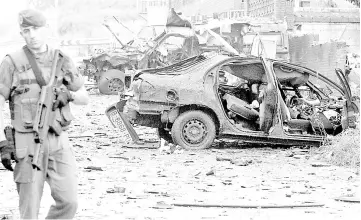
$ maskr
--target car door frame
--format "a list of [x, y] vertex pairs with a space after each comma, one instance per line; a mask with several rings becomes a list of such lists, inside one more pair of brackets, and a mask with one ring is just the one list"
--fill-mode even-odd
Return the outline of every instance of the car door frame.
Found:
[[[239, 132], [238, 136], [244, 136], [246, 135], [250, 137], [255, 137], [268, 138], [271, 130], [273, 132], [278, 129], [274, 129], [274, 128], [278, 123], [279, 125], [279, 116], [280, 118], [278, 103], [279, 105], [278, 99], [278, 95], [274, 103], [275, 113], [274, 113], [276, 117], [272, 119], [272, 125], [268, 131], [269, 132], [255, 131], [245, 130], [241, 130], [238, 128], [233, 124], [232, 123], [232, 128], [231, 130]], [[267, 81], [267, 85], [271, 87], [272, 88], [268, 88], [275, 90], [279, 95], [279, 91], [277, 89], [277, 84], [275, 80], [275, 77], [272, 72], [267, 65], [267, 61], [264, 60], [267, 58], [258, 57], [258, 62], [262, 64], [264, 69]], [[217, 76], [216, 85], [215, 90], [217, 90], [219, 85], [218, 77], [220, 67], [221, 66], [225, 65], [225, 64], [233, 61], [242, 62], [242, 59], [235, 58], [237, 59], [229, 59], [224, 61], [224, 62], [217, 64], [219, 67], [217, 67]], [[226, 112], [225, 114], [224, 110], [222, 106], [222, 111], [225, 117], [226, 117]], [[232, 135], [237, 135], [237, 133], [232, 132]], [[227, 131], [224, 135], [228, 136]]]
[[[355, 113], [359, 111], [355, 103], [351, 99], [351, 91], [349, 85], [343, 72], [339, 69], [335, 69], [337, 77], [338, 77], [341, 83], [341, 86], [336, 83], [335, 82], [311, 69], [300, 66], [296, 64], [291, 64], [280, 61], [273, 60], [272, 66], [276, 63], [295, 68], [305, 71], [314, 76], [315, 76], [322, 81], [328, 85], [339, 91], [346, 99], [344, 106], [344, 111], [347, 114], [344, 116], [347, 120], [344, 121], [343, 128], [348, 125], [348, 123], [354, 124], [356, 120]], [[292, 137], [292, 139], [303, 139], [301, 140], [310, 139], [320, 139], [320, 140], [324, 139], [322, 136], [314, 135], [287, 134], [282, 128], [283, 124], [281, 120], [281, 127], [283, 135], [288, 137]], [[311, 81], [307, 81], [307, 85], [314, 89], [314, 85]], [[277, 77], [272, 67], [272, 71], [276, 78]], [[317, 89], [316, 90], [318, 92], [322, 92]], [[322, 94], [325, 95], [327, 94]]]
[[[294, 68], [298, 68], [301, 66], [295, 65], [281, 61], [270, 59], [266, 59], [269, 65], [268, 67], [269, 67], [271, 72], [277, 88], [278, 98], [277, 106], [278, 112], [277, 116], [277, 121], [274, 127], [270, 133], [270, 136], [277, 138], [281, 138], [286, 142], [300, 142], [313, 144], [322, 142], [324, 138], [320, 136], [311, 135], [297, 134], [289, 134], [285, 132], [283, 127], [284, 123], [282, 114], [281, 103], [279, 99], [282, 99], [280, 86], [279, 81], [275, 72], [272, 66], [276, 63], [281, 64], [285, 64], [285, 66], [296, 67]], [[329, 81], [324, 81], [327, 82]]]
[[[282, 128], [281, 112], [280, 101], [279, 102], [280, 95], [280, 91], [278, 87], [277, 78], [271, 67], [272, 63], [272, 61], [268, 59], [263, 56], [259, 56], [264, 68], [267, 81], [267, 88], [269, 93], [278, 94], [274, 97], [275, 101], [274, 104], [269, 103], [265, 103], [267, 104], [269, 108], [272, 104], [274, 109], [273, 115], [276, 116], [271, 119], [272, 123], [269, 129], [264, 130], [264, 132], [269, 134], [270, 135], [275, 136], [279, 136], [279, 130], [280, 126]], [[273, 101], [271, 100], [266, 100], [269, 98], [265, 97], [262, 102], [269, 101]], [[260, 118], [261, 116], [261, 105], [260, 107]], [[260, 123], [261, 125], [261, 120]]]
[[352, 94], [349, 83], [348, 82], [345, 75], [341, 69], [336, 67], [335, 72], [344, 90], [344, 95], [346, 99], [346, 100], [344, 104], [343, 115], [342, 125], [343, 129], [345, 129], [349, 127], [352, 128], [356, 128], [356, 115], [359, 111], [358, 107], [357, 106], [352, 100]]

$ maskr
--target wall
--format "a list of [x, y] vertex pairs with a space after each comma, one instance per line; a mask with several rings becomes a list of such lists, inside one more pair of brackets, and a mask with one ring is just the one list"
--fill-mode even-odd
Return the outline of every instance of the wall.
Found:
[[218, 13], [227, 12], [231, 10], [241, 10], [241, 6], [242, 4], [241, 0], [197, 0], [195, 1], [191, 1], [188, 3], [186, 2], [182, 5], [178, 4], [174, 4], [174, 7], [176, 11], [181, 11], [185, 17], [186, 16], [205, 15], [212, 16], [214, 12], [215, 13]]
[[290, 53], [290, 62], [302, 65], [317, 71], [333, 80], [333, 81], [338, 82], [337, 77], [335, 73], [335, 68], [341, 68], [343, 71], [346, 59], [346, 55], [348, 52], [348, 48], [345, 43], [333, 42], [322, 43], [318, 43], [320, 37], [316, 34], [309, 34], [309, 35], [290, 37], [289, 43]]
[[275, 2], [279, 0], [248, 0], [248, 5], [247, 3], [248, 11], [248, 15], [251, 17], [270, 17], [274, 15], [276, 9], [275, 6]]
[[294, 17], [293, 19], [294, 7], [295, 3], [294, 0], [275, 0], [275, 18], [279, 20], [283, 20], [285, 19], [288, 25], [288, 29], [292, 29], [293, 25]]
[[307, 34], [318, 34], [320, 43], [328, 42], [333, 40], [334, 41], [346, 41], [349, 46], [349, 51], [355, 53], [360, 54], [360, 23], [303, 23], [301, 29], [302, 33]]

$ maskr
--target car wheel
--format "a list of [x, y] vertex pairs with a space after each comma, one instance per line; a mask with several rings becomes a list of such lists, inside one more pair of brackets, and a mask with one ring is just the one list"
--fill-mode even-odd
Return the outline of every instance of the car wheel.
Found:
[[186, 149], [191, 150], [204, 149], [210, 147], [214, 140], [216, 135], [216, 127], [214, 122], [212, 118], [207, 114], [201, 111], [197, 110], [198, 111], [188, 111], [181, 114], [175, 121], [172, 126], [171, 133], [174, 143], [181, 146]]
[[112, 69], [105, 72], [100, 72], [100, 77], [98, 83], [99, 92], [102, 94], [110, 95], [117, 94], [120, 92], [124, 91], [124, 80], [125, 76], [124, 72], [121, 71], [116, 69]]
[[157, 131], [159, 137], [163, 139], [169, 143], [173, 143], [173, 140], [171, 135], [169, 131], [168, 131], [163, 128], [158, 128]]

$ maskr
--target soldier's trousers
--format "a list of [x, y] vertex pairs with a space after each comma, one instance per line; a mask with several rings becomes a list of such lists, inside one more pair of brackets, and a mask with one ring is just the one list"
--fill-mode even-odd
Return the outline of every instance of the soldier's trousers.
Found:
[[43, 170], [39, 171], [34, 170], [31, 163], [31, 155], [33, 155], [35, 146], [33, 133], [20, 133], [16, 132], [15, 136], [16, 148], [16, 154], [19, 160], [14, 169], [14, 178], [19, 196], [19, 207], [21, 219], [37, 219], [45, 181], [49, 184], [51, 191], [51, 195], [56, 202], [51, 206], [46, 219], [72, 219], [76, 213], [77, 207], [77, 173], [75, 155], [72, 147], [69, 142], [68, 135], [65, 131], [59, 137], [49, 133], [47, 141], [49, 148], [48, 156], [44, 156], [42, 161]]

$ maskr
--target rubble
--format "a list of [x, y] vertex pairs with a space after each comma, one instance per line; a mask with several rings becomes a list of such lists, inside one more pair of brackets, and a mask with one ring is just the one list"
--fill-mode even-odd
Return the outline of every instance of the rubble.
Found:
[[162, 201], [161, 202], [157, 202], [155, 206], [152, 206], [152, 208], [157, 209], [170, 209], [174, 208], [170, 205]]
[[114, 188], [110, 188], [105, 191], [108, 193], [125, 193], [125, 189], [126, 190], [124, 187], [120, 187], [116, 186]]
[[332, 165], [328, 163], [316, 162], [315, 163], [311, 163], [311, 166], [314, 167], [329, 167]]
[[236, 159], [232, 159], [231, 162], [231, 164], [233, 164], [237, 166], [247, 166], [253, 163], [253, 160], [249, 159], [245, 159], [237, 158]]
[[215, 173], [215, 171], [213, 169], [209, 171], [206, 173], [206, 176], [214, 175]]
[[104, 171], [101, 167], [93, 166], [88, 166], [83, 169], [89, 170], [92, 171], [90, 170], [99, 171]]
[[232, 159], [232, 158], [225, 156], [223, 156], [217, 155], [216, 158], [217, 161], [231, 161]]
[[336, 201], [348, 202], [355, 203], [360, 203], [360, 199], [359, 197], [349, 196], [343, 196], [335, 198]]
[[5, 213], [5, 214], [1, 212], [0, 213], [0, 219], [3, 220], [12, 220], [13, 219], [13, 215], [10, 213]]
[[182, 154], [184, 151], [180, 146], [170, 143], [163, 139], [161, 139], [161, 141], [159, 143], [159, 153], [162, 154]]
[[[78, 174], [79, 178], [78, 189], [79, 208], [75, 218], [79, 220], [117, 218], [116, 213], [120, 213], [124, 216], [135, 216], [135, 213], [141, 213], [150, 218], [174, 219], [174, 215], [179, 212], [181, 219], [186, 210], [191, 210], [191, 218], [218, 218], [225, 215], [230, 219], [237, 219], [239, 213], [227, 208], [215, 208], [205, 214], [203, 208], [196, 208], [192, 206], [182, 208], [173, 204], [187, 201], [191, 204], [197, 203], [212, 205], [251, 205], [260, 206], [270, 204], [290, 205], [315, 198], [332, 209], [327, 208], [322, 211], [323, 217], [330, 219], [336, 216], [346, 219], [349, 213], [354, 211], [358, 214], [358, 203], [335, 201], [335, 197], [343, 193], [349, 197], [357, 188], [359, 176], [352, 172], [353, 178], [348, 180], [351, 174], [341, 169], [342, 177], [329, 168], [322, 168], [312, 167], [310, 162], [303, 160], [292, 160], [284, 155], [284, 150], [262, 148], [250, 146], [246, 148], [240, 149], [193, 151], [186, 151], [182, 154], [160, 154], [158, 149], [145, 148], [151, 143], [145, 143], [142, 148], [129, 148], [121, 147], [126, 144], [119, 138], [119, 134], [111, 126], [107, 127], [110, 123], [103, 119], [104, 103], [117, 100], [117, 96], [92, 96], [92, 102], [87, 107], [75, 106], [74, 113], [78, 126], [72, 126], [70, 135], [78, 135], [87, 130], [95, 135], [87, 140], [83, 138], [74, 138], [71, 142], [74, 148], [79, 169]], [[1, 199], [0, 208], [0, 214], [12, 213], [13, 219], [19, 219], [17, 195], [11, 172], [0, 170], [1, 175], [0, 188]], [[290, 207], [281, 211], [287, 216], [298, 214], [300, 218], [317, 217], [317, 215], [297, 210]], [[253, 161], [247, 167], [237, 166], [229, 161], [217, 161], [217, 156], [224, 158], [230, 158]], [[39, 219], [44, 219], [48, 208], [53, 202], [50, 196], [44, 196], [41, 206]], [[94, 120], [99, 119], [99, 123], [95, 128], [85, 116], [86, 108], [96, 109], [96, 115], [90, 119]], [[243, 214], [246, 219], [253, 217], [259, 213], [259, 209], [249, 209]], [[96, 148], [103, 140], [111, 137], [114, 143], [101, 149]], [[172, 210], [152, 208], [158, 201], [164, 201]], [[150, 134], [153, 130], [140, 127], [135, 128]], [[125, 187], [125, 192], [121, 193], [116, 187]], [[206, 172], [213, 170], [215, 174], [207, 176]], [[267, 185], [260, 184], [262, 180], [266, 180]], [[50, 189], [44, 187], [44, 195]], [[312, 194], [299, 194], [304, 191]], [[295, 188], [296, 184], [300, 184], [300, 188]], [[263, 198], [261, 204], [258, 198]]]

